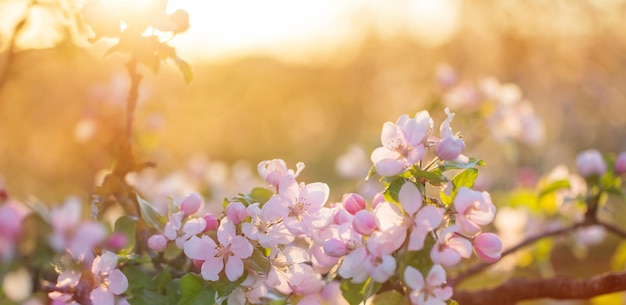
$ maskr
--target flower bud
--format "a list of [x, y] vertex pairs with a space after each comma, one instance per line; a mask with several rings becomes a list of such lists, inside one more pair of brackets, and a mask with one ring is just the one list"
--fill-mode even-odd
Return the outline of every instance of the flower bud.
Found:
[[148, 247], [153, 250], [159, 252], [164, 251], [167, 246], [167, 242], [168, 242], [167, 238], [165, 236], [158, 234], [156, 234], [151, 236], [148, 240]]
[[444, 137], [437, 145], [435, 151], [440, 160], [453, 160], [457, 158], [463, 151], [465, 147], [465, 143], [462, 139], [455, 137]]
[[365, 209], [366, 205], [365, 199], [361, 196], [355, 193], [349, 193], [343, 195], [342, 202], [344, 207], [349, 213], [353, 215], [357, 213], [359, 211]]
[[182, 202], [180, 206], [180, 207], [184, 214], [184, 216], [188, 216], [195, 213], [199, 210], [200, 207], [202, 202], [202, 198], [196, 193], [191, 193], [186, 196]]
[[338, 225], [343, 223], [352, 222], [353, 216], [353, 215], [349, 213], [349, 212], [342, 208], [338, 208], [335, 213], [333, 218], [333, 222]]
[[375, 215], [371, 212], [366, 210], [361, 210], [356, 213], [352, 223], [355, 231], [361, 234], [365, 235], [369, 235], [374, 232], [377, 226]]
[[493, 263], [497, 261], [501, 258], [502, 247], [502, 243], [499, 237], [495, 234], [487, 232], [478, 234], [474, 239], [474, 243], [473, 244], [476, 255], [482, 260], [488, 263]]
[[615, 172], [617, 175], [621, 175], [625, 173], [626, 173], [626, 152], [623, 152], [619, 154], [615, 163]]
[[203, 217], [206, 222], [206, 226], [204, 232], [208, 231], [217, 230], [219, 226], [219, 219], [212, 214], [210, 212], [203, 216]]
[[226, 216], [236, 225], [242, 222], [248, 216], [246, 207], [240, 202], [231, 202], [226, 209]]
[[109, 248], [113, 250], [118, 251], [126, 246], [128, 242], [127, 236], [121, 233], [113, 233], [109, 238], [107, 242], [108, 249]]
[[594, 149], [590, 149], [582, 152], [577, 156], [576, 161], [577, 168], [580, 175], [584, 177], [595, 176], [599, 176], [605, 173], [607, 169], [606, 165], [604, 161], [600, 152]]
[[334, 257], [340, 257], [346, 255], [348, 252], [348, 250], [345, 242], [336, 238], [332, 238], [330, 239], [325, 241], [323, 245], [324, 251], [327, 255]]

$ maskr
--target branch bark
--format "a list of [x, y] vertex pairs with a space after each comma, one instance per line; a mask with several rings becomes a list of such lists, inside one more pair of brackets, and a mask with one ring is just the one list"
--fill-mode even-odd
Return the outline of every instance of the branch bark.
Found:
[[555, 277], [547, 279], [534, 279], [514, 278], [497, 287], [482, 290], [472, 291], [455, 291], [453, 298], [460, 304], [466, 305], [483, 304], [490, 304], [511, 305], [524, 300], [544, 298], [561, 299], [586, 299], [605, 294], [626, 290], [626, 271], [605, 273], [586, 279], [578, 279], [567, 277]]

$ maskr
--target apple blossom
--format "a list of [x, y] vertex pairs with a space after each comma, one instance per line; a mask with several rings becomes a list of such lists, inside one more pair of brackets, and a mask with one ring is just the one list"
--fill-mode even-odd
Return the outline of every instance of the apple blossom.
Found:
[[23, 216], [17, 208], [17, 207], [8, 203], [0, 206], [0, 255], [3, 261], [9, 261], [15, 256], [16, 244], [23, 230], [22, 223]]
[[300, 162], [296, 164], [297, 169], [295, 172], [292, 170], [287, 168], [285, 161], [281, 159], [274, 159], [260, 162], [257, 167], [259, 175], [267, 182], [271, 185], [276, 189], [279, 189], [280, 182], [283, 176], [288, 175], [292, 176], [297, 177], [304, 168], [305, 167], [304, 163]]
[[164, 236], [160, 234], [155, 234], [150, 237], [147, 242], [148, 242], [148, 247], [153, 250], [159, 252], [163, 251], [167, 248], [168, 239]]
[[452, 288], [445, 285], [446, 279], [446, 274], [441, 265], [433, 265], [425, 279], [420, 271], [411, 266], [407, 266], [404, 272], [404, 280], [406, 284], [411, 290], [409, 294], [409, 297], [413, 305], [445, 305], [447, 300], [452, 297]]
[[283, 207], [278, 196], [272, 196], [263, 206], [262, 208], [259, 208], [259, 202], [248, 206], [247, 211], [251, 218], [251, 222], [244, 222], [242, 225], [242, 233], [252, 240], [258, 240], [261, 245], [266, 248], [272, 248], [279, 244], [283, 244], [284, 245], [290, 243], [294, 238], [287, 229], [285, 225], [282, 221], [282, 217], [279, 211]]
[[342, 201], [343, 207], [351, 214], [353, 215], [357, 213], [357, 212], [366, 208], [366, 203], [364, 198], [358, 194], [354, 193], [343, 194]]
[[499, 237], [495, 234], [488, 232], [483, 232], [474, 237], [473, 245], [475, 252], [480, 259], [488, 263], [493, 263], [499, 260], [501, 256], [502, 250], [502, 243]]
[[202, 198], [196, 193], [191, 193], [186, 196], [183, 200], [180, 205], [181, 210], [184, 212], [184, 216], [188, 216], [193, 214], [197, 212], [199, 209], [202, 203]]
[[407, 214], [405, 220], [410, 227], [411, 231], [409, 238], [408, 250], [413, 251], [421, 250], [424, 245], [424, 241], [427, 233], [433, 231], [440, 225], [443, 220], [443, 210], [431, 205], [423, 205], [422, 199], [422, 195], [416, 186], [412, 182], [407, 182], [402, 185], [398, 195], [400, 203]]
[[365, 210], [361, 210], [356, 213], [354, 218], [352, 224], [356, 232], [365, 235], [369, 235], [375, 231], [377, 227], [376, 216], [372, 212]]
[[458, 191], [453, 201], [454, 207], [458, 214], [457, 215], [456, 222], [459, 226], [462, 232], [472, 235], [479, 232], [481, 230], [480, 226], [486, 225], [492, 222], [495, 217], [496, 209], [491, 200], [489, 193], [476, 191], [462, 186]]
[[114, 296], [124, 293], [128, 287], [128, 281], [125, 275], [120, 270], [116, 268], [118, 260], [117, 255], [111, 252], [106, 251], [100, 256], [96, 257], [93, 261], [91, 272], [93, 273], [96, 287], [91, 291], [90, 298], [94, 305], [110, 305], [114, 304]]
[[374, 164], [379, 175], [386, 176], [392, 176], [400, 173], [417, 163], [423, 158], [426, 149], [424, 142], [430, 134], [433, 127], [433, 121], [427, 111], [421, 111], [416, 114], [415, 118], [411, 119], [405, 114], [399, 117], [395, 124], [387, 121], [383, 126], [381, 141], [383, 146], [374, 150], [371, 155], [371, 160]]
[[231, 281], [235, 281], [243, 275], [244, 269], [243, 260], [251, 256], [253, 251], [253, 247], [245, 237], [237, 235], [234, 224], [223, 218], [217, 233], [217, 237], [220, 244], [216, 244], [214, 240], [208, 236], [204, 235], [200, 238], [194, 235], [184, 243], [184, 253], [190, 258], [204, 261], [201, 268], [202, 277], [206, 280], [216, 281], [219, 280], [219, 274], [224, 268], [227, 278]]
[[601, 154], [598, 150], [594, 149], [590, 149], [582, 152], [577, 156], [576, 160], [576, 164], [579, 174], [584, 177], [599, 176], [605, 173], [607, 169], [606, 164], [603, 159]]
[[246, 207], [240, 202], [231, 202], [227, 207], [225, 213], [226, 215], [233, 224], [237, 225], [243, 221], [248, 215], [246, 209]]
[[204, 232], [209, 231], [217, 230], [219, 226], [219, 219], [214, 215], [210, 213], [208, 213], [203, 216], [203, 217], [205, 221], [206, 225]]
[[437, 145], [435, 150], [438, 157], [442, 160], [453, 160], [457, 158], [463, 151], [465, 144], [463, 140], [459, 138], [454, 135], [450, 126], [451, 121], [454, 117], [454, 113], [451, 113], [449, 109], [446, 107], [445, 112], [448, 116], [440, 126], [440, 134], [441, 140]]
[[436, 264], [440, 264], [446, 266], [452, 266], [458, 263], [463, 258], [468, 258], [471, 256], [472, 246], [469, 240], [457, 234], [458, 226], [453, 225], [448, 227], [441, 232], [432, 249], [430, 255], [431, 260]]

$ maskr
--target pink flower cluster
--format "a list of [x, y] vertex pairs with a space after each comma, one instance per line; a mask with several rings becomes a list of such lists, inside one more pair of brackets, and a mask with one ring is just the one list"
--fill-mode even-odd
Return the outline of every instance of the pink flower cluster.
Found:
[[[265, 298], [288, 298], [296, 304], [321, 304], [323, 287], [336, 275], [355, 284], [363, 283], [369, 279], [377, 283], [383, 283], [395, 276], [403, 277], [405, 285], [411, 289], [410, 299], [415, 304], [438, 304], [451, 298], [451, 288], [445, 285], [445, 267], [456, 265], [463, 258], [469, 258], [473, 250], [479, 258], [487, 262], [496, 262], [500, 257], [502, 245], [496, 234], [482, 232], [482, 228], [493, 221], [496, 210], [488, 193], [476, 191], [464, 186], [459, 187], [449, 206], [425, 194], [423, 182], [412, 178], [407, 171], [420, 165], [426, 154], [432, 148], [441, 160], [458, 162], [465, 144], [452, 133], [450, 126], [453, 114], [446, 110], [448, 117], [441, 126], [441, 139], [432, 136], [432, 120], [427, 112], [419, 112], [414, 119], [403, 114], [395, 124], [387, 122], [383, 127], [382, 146], [371, 154], [378, 174], [404, 178], [395, 200], [389, 193], [379, 193], [369, 202], [357, 193], [345, 194], [340, 203], [328, 202], [330, 188], [324, 183], [306, 183], [296, 180], [305, 165], [299, 163], [296, 170], [289, 169], [283, 160], [262, 161], [258, 167], [259, 174], [269, 185], [271, 195], [260, 202], [247, 202], [233, 198], [226, 206], [221, 217], [201, 217], [192, 215], [198, 210], [201, 201], [197, 195], [190, 195], [170, 213], [163, 231], [149, 238], [149, 247], [156, 251], [163, 251], [171, 240], [195, 263], [202, 278], [209, 281], [244, 281], [229, 295], [215, 298], [229, 298], [229, 303], [258, 303]], [[412, 252], [432, 262], [435, 266], [426, 271], [404, 266], [400, 253]], [[269, 262], [269, 270], [259, 270], [258, 258]]]

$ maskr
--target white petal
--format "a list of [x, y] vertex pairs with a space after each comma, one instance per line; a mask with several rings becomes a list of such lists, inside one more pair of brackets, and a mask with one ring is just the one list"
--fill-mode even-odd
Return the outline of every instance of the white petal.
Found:
[[404, 273], [404, 280], [406, 285], [413, 290], [416, 290], [420, 291], [423, 289], [424, 285], [424, 280], [423, 276], [420, 271], [415, 268], [411, 266], [407, 266]]

